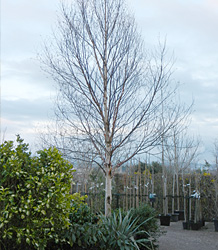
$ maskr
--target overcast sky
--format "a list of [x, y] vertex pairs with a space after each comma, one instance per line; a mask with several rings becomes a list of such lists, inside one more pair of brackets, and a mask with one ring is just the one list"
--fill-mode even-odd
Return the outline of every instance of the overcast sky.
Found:
[[[157, 43], [159, 37], [167, 39], [167, 47], [170, 53], [173, 53], [176, 60], [174, 66], [175, 70], [174, 78], [182, 84], [180, 91], [184, 101], [190, 103], [193, 97], [195, 103], [190, 132], [201, 136], [203, 143], [201, 160], [203, 164], [205, 158], [210, 162], [212, 158], [212, 150], [214, 139], [218, 137], [218, 31], [218, 0], [128, 0], [129, 7], [134, 13], [138, 26], [147, 47], [151, 47]], [[44, 75], [36, 58], [44, 40], [50, 35], [57, 19], [59, 0], [1, 0], [1, 132], [5, 139], [15, 139], [15, 134], [19, 134], [34, 148], [37, 131], [49, 118], [52, 114], [54, 87], [52, 81]]]

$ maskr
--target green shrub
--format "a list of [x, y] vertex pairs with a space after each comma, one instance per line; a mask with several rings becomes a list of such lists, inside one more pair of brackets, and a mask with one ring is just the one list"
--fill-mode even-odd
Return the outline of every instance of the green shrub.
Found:
[[11, 141], [7, 141], [0, 145], [0, 243], [2, 249], [44, 249], [50, 239], [57, 242], [63, 240], [62, 235], [65, 230], [69, 225], [69, 217], [71, 197], [69, 193], [72, 176], [72, 165], [64, 160], [56, 148], [51, 148], [39, 151], [37, 156], [32, 157], [28, 149], [28, 145], [24, 143], [22, 139], [18, 136], [16, 145]]
[[102, 214], [100, 218], [100, 222], [101, 234], [99, 234], [99, 249], [105, 250], [110, 249], [117, 250], [115, 249], [128, 250], [141, 249], [142, 246], [147, 246], [150, 241], [147, 237], [143, 239], [136, 237], [141, 234], [145, 234], [149, 236], [148, 232], [141, 230], [140, 231], [140, 227], [147, 223], [151, 219], [148, 218], [139, 224], [139, 218], [133, 218], [133, 215], [131, 215], [131, 211], [128, 211], [124, 217], [120, 209], [119, 213], [114, 212], [110, 217], [106, 217]]
[[118, 217], [119, 213], [121, 213], [123, 219], [127, 214], [127, 211], [122, 208], [117, 208], [113, 210], [112, 209], [112, 213], [115, 213]]
[[72, 200], [70, 214], [70, 220], [71, 226], [73, 223], [82, 224], [88, 222], [92, 223], [93, 221], [95, 223], [97, 220], [97, 216], [96, 216], [92, 213], [90, 208], [86, 202], [85, 201], [86, 197], [87, 198], [86, 194], [85, 196], [82, 196], [78, 193], [74, 193], [72, 196]]
[[[160, 230], [157, 219], [157, 214], [156, 210], [151, 207], [150, 205], [146, 204], [142, 204], [137, 208], [131, 209], [130, 211], [130, 215], [131, 215], [133, 219], [137, 219], [137, 225], [138, 225], [142, 224], [138, 230], [145, 231], [137, 235], [137, 239], [149, 239], [149, 241], [145, 244], [146, 246], [139, 248], [142, 249], [153, 248], [157, 247], [157, 240], [160, 235]], [[113, 211], [117, 216], [120, 210], [123, 218], [126, 216], [127, 212], [122, 209], [117, 209]], [[147, 219], [147, 222], [143, 224], [144, 220], [145, 222]]]
[[86, 196], [81, 196], [77, 193], [73, 195], [70, 216], [70, 226], [66, 231], [65, 238], [71, 245], [61, 244], [52, 244], [49, 249], [72, 249], [79, 250], [83, 249], [96, 250], [109, 250], [107, 249], [116, 250], [120, 249], [123, 250], [146, 249], [153, 249], [152, 241], [154, 241], [154, 235], [152, 239], [151, 234], [156, 234], [158, 229], [154, 216], [156, 215], [155, 211], [149, 206], [144, 205], [136, 209], [125, 212], [120, 209], [114, 211], [110, 217], [106, 217], [102, 214], [98, 216], [92, 213], [86, 202], [85, 203]]
[[80, 196], [79, 192], [72, 195], [72, 200], [70, 216], [70, 221], [71, 225], [70, 226], [66, 233], [66, 237], [72, 247], [77, 248], [85, 249], [89, 248], [96, 247], [98, 239], [99, 234], [101, 234], [100, 230], [97, 224], [98, 218], [95, 214], [92, 213], [90, 208], [84, 200], [88, 197], [86, 196]]
[[[146, 247], [143, 248], [143, 247], [140, 249], [155, 248], [156, 245], [157, 247], [157, 239], [160, 235], [159, 224], [158, 226], [157, 219], [157, 214], [156, 210], [151, 207], [150, 205], [146, 204], [141, 204], [139, 207], [134, 209], [130, 210], [130, 214], [134, 220], [135, 219], [137, 218], [137, 225], [142, 225], [138, 228], [143, 232], [137, 235], [137, 239], [151, 239], [146, 243]], [[146, 220], [148, 221], [146, 223], [142, 223]], [[148, 232], [149, 232], [149, 234], [145, 233]], [[148, 220], [146, 219], [151, 218]]]

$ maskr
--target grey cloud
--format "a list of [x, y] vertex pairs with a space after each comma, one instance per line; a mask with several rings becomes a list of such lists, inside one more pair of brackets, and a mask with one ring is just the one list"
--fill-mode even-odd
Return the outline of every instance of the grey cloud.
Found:
[[32, 101], [28, 99], [8, 100], [2, 100], [2, 117], [3, 119], [20, 121], [21, 122], [25, 121], [48, 120], [49, 118], [52, 114], [53, 105], [50, 99], [48, 98], [40, 98], [42, 99], [37, 99]]
[[[8, 94], [12, 95], [16, 95], [19, 91], [23, 91], [24, 96], [27, 91], [31, 93], [27, 98], [33, 99], [38, 98], [44, 96], [52, 96], [56, 92], [54, 82], [46, 76], [44, 72], [40, 69], [40, 65], [38, 61], [31, 59], [26, 58], [22, 60], [4, 60], [2, 63], [3, 74], [2, 75], [2, 93], [3, 97]], [[23, 96], [19, 96], [19, 98], [21, 97]]]
[[[195, 111], [193, 114], [193, 123], [191, 127], [191, 132], [198, 132], [203, 138], [206, 144], [205, 148], [210, 148], [206, 145], [217, 135], [217, 128], [216, 124], [218, 115], [218, 45], [218, 34], [217, 30], [218, 18], [218, 2], [211, 0], [207, 1], [199, 0], [161, 0], [157, 1], [151, 0], [128, 0], [130, 7], [135, 13], [136, 21], [141, 32], [147, 48], [153, 48], [154, 44], [157, 44], [159, 36], [167, 39], [167, 47], [170, 53], [174, 52], [176, 57], [174, 78], [183, 84], [180, 89], [182, 102], [190, 103], [192, 100], [192, 96], [195, 100]], [[35, 58], [37, 52], [43, 39], [47, 37], [51, 32], [51, 27], [55, 25], [58, 0], [40, 0], [36, 1], [22, 0], [20, 1], [4, 1], [2, 8], [2, 67], [3, 71], [2, 82], [2, 112], [3, 118], [15, 123], [7, 126], [16, 131], [23, 131], [33, 124], [33, 120], [47, 120], [47, 114], [51, 112], [53, 104], [49, 97], [52, 95], [54, 90], [52, 81], [44, 75], [40, 68], [38, 62], [29, 59], [30, 57]], [[3, 90], [7, 88], [9, 90], [7, 96]], [[7, 98], [11, 96], [15, 97], [12, 102], [11, 98]], [[18, 91], [19, 95], [15, 96]]]
[[42, 42], [42, 37], [46, 37], [51, 31], [52, 25], [56, 22], [56, 18], [57, 14], [56, 11], [59, 4], [59, 0], [50, 0], [46, 1], [42, 0], [34, 1], [23, 0], [19, 1], [5, 1], [2, 3], [1, 20], [1, 38], [2, 56], [13, 59], [18, 57], [24, 58], [24, 57], [35, 53], [39, 46], [39, 43]]

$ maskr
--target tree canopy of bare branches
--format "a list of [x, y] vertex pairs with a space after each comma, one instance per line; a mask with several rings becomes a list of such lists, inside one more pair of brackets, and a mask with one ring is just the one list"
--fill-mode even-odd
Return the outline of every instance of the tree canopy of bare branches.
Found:
[[[185, 115], [184, 108], [176, 103], [172, 97], [175, 93], [175, 89], [171, 83], [172, 66], [167, 57], [165, 42], [152, 52], [146, 51], [140, 35], [137, 30], [134, 18], [128, 11], [123, 0], [72, 0], [70, 3], [61, 6], [61, 15], [58, 25], [58, 31], [54, 36], [53, 42], [45, 47], [45, 56], [43, 60], [46, 69], [57, 83], [60, 91], [58, 96], [56, 113], [58, 120], [59, 135], [55, 140], [62, 140], [65, 146], [63, 151], [74, 158], [87, 161], [91, 159], [100, 165], [106, 177], [105, 214], [111, 214], [111, 180], [116, 169], [136, 155], [150, 150], [159, 143], [161, 136], [181, 121]], [[162, 112], [161, 107], [163, 102], [165, 106], [165, 114], [164, 125], [160, 119]]]

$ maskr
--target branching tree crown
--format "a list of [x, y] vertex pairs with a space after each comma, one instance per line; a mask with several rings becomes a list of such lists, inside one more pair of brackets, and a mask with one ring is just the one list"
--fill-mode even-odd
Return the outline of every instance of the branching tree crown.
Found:
[[[152, 54], [145, 51], [143, 42], [137, 30], [134, 17], [128, 13], [124, 0], [73, 0], [70, 4], [62, 5], [61, 11], [62, 15], [59, 20], [58, 31], [55, 35], [53, 45], [46, 46], [44, 62], [47, 67], [47, 70], [58, 84], [60, 92], [58, 98], [56, 113], [59, 121], [60, 137], [65, 146], [64, 152], [72, 155], [74, 159], [90, 161], [90, 159], [100, 165], [106, 177], [106, 189], [105, 204], [106, 214], [110, 214], [112, 197], [111, 192], [111, 180], [116, 169], [136, 155], [148, 151], [159, 143], [161, 136], [182, 120], [185, 115], [183, 108], [171, 100], [175, 90], [170, 84], [171, 66], [165, 58], [166, 54], [165, 43]], [[165, 106], [165, 114], [164, 125], [160, 120], [163, 102]]]

